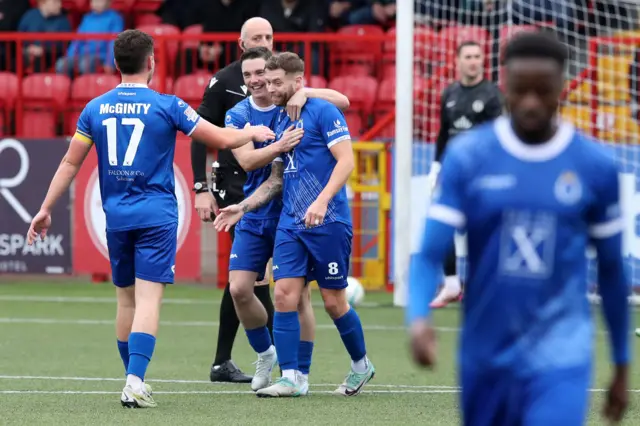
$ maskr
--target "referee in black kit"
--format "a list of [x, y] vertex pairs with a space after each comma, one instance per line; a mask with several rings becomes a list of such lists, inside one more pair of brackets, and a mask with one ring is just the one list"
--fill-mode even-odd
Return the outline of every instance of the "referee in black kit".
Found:
[[[216, 209], [239, 203], [244, 199], [243, 188], [246, 178], [246, 174], [239, 164], [230, 150], [219, 150], [217, 161], [220, 167], [216, 170], [215, 192], [208, 185], [206, 161], [207, 153], [206, 146], [194, 140], [191, 146], [191, 160], [194, 177], [195, 207], [201, 220], [211, 222]], [[218, 72], [210, 81], [208, 86], [205, 90], [202, 102], [198, 109], [200, 116], [210, 122], [221, 127], [225, 127], [225, 113], [248, 95], [248, 90], [244, 83], [240, 61], [235, 61]], [[239, 322], [227, 283], [221, 303], [217, 346], [215, 358], [210, 373], [210, 381], [219, 382], [250, 383], [252, 377], [244, 374], [230, 358]], [[250, 48], [261, 46], [273, 50], [273, 31], [269, 22], [261, 18], [251, 18], [244, 23], [239, 40], [240, 47], [243, 51]], [[265, 308], [268, 314], [268, 328], [272, 330], [274, 308], [271, 298], [268, 281], [263, 285], [256, 285], [254, 292]], [[231, 238], [234, 239], [234, 228], [230, 228]]]
[[[436, 145], [435, 160], [432, 164], [429, 176], [429, 182], [433, 190], [439, 173], [441, 160], [449, 140], [461, 132], [469, 129], [478, 124], [495, 119], [502, 114], [502, 95], [496, 85], [485, 79], [483, 67], [484, 55], [482, 46], [474, 41], [468, 41], [460, 44], [457, 49], [457, 66], [460, 73], [460, 80], [453, 83], [444, 90], [441, 97], [441, 123]], [[457, 299], [461, 296], [462, 290], [461, 282], [456, 273], [456, 260], [455, 247], [453, 247], [444, 265], [445, 278], [443, 289], [430, 305], [434, 308], [440, 308]]]

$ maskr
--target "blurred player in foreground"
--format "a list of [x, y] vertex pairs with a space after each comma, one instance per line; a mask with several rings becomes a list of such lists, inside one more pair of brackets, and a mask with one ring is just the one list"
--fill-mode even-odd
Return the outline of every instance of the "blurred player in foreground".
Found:
[[[475, 41], [467, 41], [460, 44], [457, 49], [457, 67], [460, 73], [460, 80], [453, 83], [444, 90], [441, 97], [440, 128], [436, 143], [435, 158], [428, 177], [432, 192], [439, 173], [444, 152], [449, 141], [458, 134], [480, 124], [494, 119], [500, 116], [502, 112], [502, 96], [497, 86], [484, 78], [484, 58], [483, 47]], [[452, 246], [444, 265], [445, 278], [443, 288], [432, 304], [432, 308], [440, 308], [455, 300], [459, 299], [462, 293], [462, 284], [456, 272], [456, 248]]]
[[114, 48], [115, 64], [122, 76], [122, 83], [112, 90], [88, 103], [79, 118], [77, 130], [51, 184], [40, 211], [34, 218], [28, 233], [28, 243], [32, 245], [39, 235], [43, 240], [51, 224], [50, 210], [63, 192], [67, 191], [92, 146], [96, 145], [102, 201], [107, 223], [106, 236], [117, 299], [116, 330], [118, 347], [127, 373], [126, 383], [121, 396], [122, 406], [151, 408], [157, 405], [143, 379], [155, 347], [161, 302], [165, 286], [174, 281], [178, 218], [173, 166], [177, 130], [217, 148], [235, 148], [253, 141], [270, 140], [276, 135], [264, 126], [248, 127], [242, 130], [219, 128], [203, 120], [184, 102], [175, 96], [159, 94], [147, 87], [154, 73], [153, 39], [147, 34], [136, 30], [127, 30], [116, 37]]
[[[232, 151], [241, 167], [248, 173], [244, 189], [245, 200], [241, 203], [224, 208], [216, 219], [216, 229], [227, 231], [241, 219], [236, 228], [229, 263], [230, 290], [238, 316], [245, 329], [249, 342], [258, 355], [256, 370], [250, 387], [255, 391], [271, 385], [271, 372], [277, 361], [276, 353], [267, 325], [267, 312], [254, 293], [254, 283], [262, 279], [269, 261], [273, 254], [276, 231], [282, 207], [280, 196], [282, 187], [283, 162], [279, 155], [289, 151], [299, 143], [304, 131], [291, 126], [278, 142], [259, 142], [245, 145]], [[227, 127], [240, 128], [253, 124], [264, 124], [274, 128], [282, 110], [272, 103], [271, 97], [266, 87], [265, 72], [266, 61], [272, 57], [271, 51], [263, 46], [246, 50], [240, 60], [244, 82], [251, 95], [228, 111], [225, 120]], [[298, 309], [301, 327], [301, 338], [299, 346], [299, 367], [302, 374], [301, 393], [306, 394], [308, 390], [308, 376], [311, 363], [315, 330], [315, 320], [311, 303], [309, 286], [301, 297]], [[334, 103], [344, 109], [350, 104], [344, 95], [329, 89], [302, 89], [293, 96], [301, 100], [293, 104], [304, 106], [308, 97], [318, 97]]]
[[[293, 397], [301, 395], [298, 349], [300, 342], [300, 326], [297, 310], [306, 278], [312, 271], [320, 289], [326, 311], [333, 320], [352, 360], [351, 370], [345, 381], [335, 392], [349, 397], [359, 394], [366, 383], [374, 377], [375, 369], [367, 358], [363, 329], [358, 315], [348, 304], [345, 296], [352, 236], [352, 225], [345, 185], [354, 167], [354, 161], [350, 135], [342, 112], [335, 106], [322, 99], [308, 99], [297, 121], [285, 116], [281, 117], [276, 130], [278, 141], [291, 125], [305, 131], [300, 144], [283, 155], [283, 205], [276, 234], [273, 261], [273, 272], [276, 283], [275, 292], [274, 341], [283, 376], [271, 386], [257, 391], [259, 397]], [[290, 98], [303, 86], [304, 63], [296, 54], [288, 52], [273, 56], [267, 63], [266, 72], [267, 87], [276, 105], [285, 106]]]
[[466, 286], [460, 353], [461, 406], [465, 425], [481, 426], [522, 425], [560, 426], [585, 424], [593, 358], [594, 324], [585, 294], [587, 289], [585, 250], [589, 243], [597, 249], [599, 267], [598, 274], [604, 314], [611, 339], [614, 373], [604, 407], [604, 416], [612, 422], [620, 421], [627, 406], [628, 366], [630, 362], [628, 284], [623, 267], [621, 234], [623, 227], [619, 198], [618, 169], [609, 149], [578, 132], [572, 125], [557, 118], [568, 49], [550, 34], [527, 33], [514, 37], [505, 48], [506, 84], [506, 103], [511, 114], [459, 136], [447, 149], [436, 194], [426, 221], [422, 246], [411, 262], [407, 319], [411, 327], [412, 351], [416, 362], [427, 367], [435, 363], [435, 339], [428, 304], [439, 280], [439, 272], [455, 229], [468, 231], [469, 278]]

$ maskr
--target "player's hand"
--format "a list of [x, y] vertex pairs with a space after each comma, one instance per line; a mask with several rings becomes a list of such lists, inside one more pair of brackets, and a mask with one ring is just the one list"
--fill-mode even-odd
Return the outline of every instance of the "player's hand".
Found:
[[30, 226], [27, 237], [27, 244], [32, 245], [36, 240], [39, 235], [43, 242], [49, 229], [51, 225], [51, 217], [50, 213], [46, 211], [40, 210], [33, 219]]
[[436, 340], [435, 331], [431, 325], [425, 320], [419, 320], [413, 324], [410, 331], [411, 337], [411, 351], [414, 362], [423, 367], [431, 368], [435, 366], [436, 360]]
[[281, 138], [277, 143], [280, 151], [282, 153], [291, 151], [295, 146], [299, 144], [301, 140], [304, 133], [304, 130], [300, 128], [296, 128], [292, 124], [283, 134]]
[[310, 228], [321, 225], [323, 223], [327, 210], [328, 204], [320, 200], [316, 200], [310, 205], [305, 214], [305, 224], [306, 228]]
[[622, 419], [628, 405], [628, 366], [617, 366], [613, 380], [609, 388], [603, 411], [603, 416], [613, 424], [619, 423]]
[[299, 120], [303, 106], [307, 103], [307, 96], [303, 88], [294, 93], [287, 103], [286, 110], [288, 115], [293, 122]]
[[255, 142], [263, 142], [275, 139], [275, 135], [273, 131], [268, 127], [260, 125], [261, 126], [251, 126], [247, 127], [252, 135], [252, 140]]
[[213, 195], [208, 191], [202, 192], [195, 195], [195, 208], [201, 220], [205, 222], [212, 222], [212, 214], [218, 214], [218, 207], [215, 199]]
[[219, 232], [228, 232], [231, 227], [241, 220], [244, 213], [243, 205], [235, 204], [226, 207], [220, 210], [214, 222], [215, 229]]

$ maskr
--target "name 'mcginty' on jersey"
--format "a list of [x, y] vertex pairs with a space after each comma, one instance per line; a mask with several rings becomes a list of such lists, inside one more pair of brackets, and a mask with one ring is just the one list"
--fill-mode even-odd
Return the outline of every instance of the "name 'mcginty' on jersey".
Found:
[[173, 166], [177, 130], [189, 136], [195, 128], [200, 118], [198, 114], [182, 100], [172, 95], [160, 94], [141, 84], [120, 84], [114, 89], [90, 101], [83, 110], [79, 118], [75, 137], [95, 145], [98, 159], [98, 167], [101, 195], [108, 231], [118, 231], [156, 226], [177, 221], [178, 215]]

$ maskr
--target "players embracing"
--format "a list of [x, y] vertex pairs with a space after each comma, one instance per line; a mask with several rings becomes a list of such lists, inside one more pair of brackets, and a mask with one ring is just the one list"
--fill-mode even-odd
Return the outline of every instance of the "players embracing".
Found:
[[[224, 208], [215, 223], [218, 230], [228, 231], [237, 222], [229, 263], [230, 291], [239, 318], [244, 327], [250, 344], [257, 354], [256, 371], [251, 384], [252, 390], [257, 391], [271, 385], [271, 372], [277, 361], [276, 353], [267, 325], [267, 312], [254, 293], [254, 283], [262, 279], [269, 261], [273, 254], [277, 227], [282, 207], [280, 195], [282, 186], [283, 163], [279, 155], [289, 151], [299, 143], [304, 131], [291, 126], [277, 142], [272, 141], [248, 144], [232, 152], [238, 163], [248, 173], [244, 188], [245, 200], [239, 204]], [[266, 47], [254, 47], [246, 50], [242, 55], [240, 61], [244, 82], [251, 95], [226, 112], [225, 127], [240, 129], [257, 123], [274, 128], [281, 115], [279, 106], [273, 104], [266, 87], [265, 67], [272, 54]], [[307, 325], [301, 329], [298, 351], [298, 361], [300, 373], [298, 377], [300, 392], [304, 396], [308, 391], [308, 377], [311, 361], [315, 330], [308, 288], [301, 296], [297, 309], [301, 321]], [[350, 103], [344, 95], [329, 89], [304, 89], [297, 93], [297, 99], [289, 105], [304, 105], [307, 98], [320, 97], [346, 109]]]
[[[274, 342], [283, 376], [272, 385], [257, 391], [259, 397], [293, 397], [303, 395], [306, 390], [302, 387], [300, 357], [300, 326], [297, 309], [307, 278], [310, 274], [317, 280], [327, 313], [333, 319], [352, 361], [351, 369], [344, 382], [336, 390], [337, 395], [352, 396], [359, 394], [366, 383], [374, 377], [375, 369], [367, 358], [363, 329], [357, 314], [346, 301], [345, 292], [351, 250], [352, 226], [345, 185], [354, 167], [354, 161], [350, 135], [342, 112], [334, 105], [322, 99], [311, 98], [307, 100], [298, 117], [290, 118], [284, 109], [280, 108], [276, 129], [276, 140], [283, 141], [300, 129], [303, 133], [299, 144], [273, 162], [271, 183], [266, 182], [241, 204], [223, 209], [216, 221], [217, 226], [236, 220], [240, 212], [253, 209], [276, 197], [282, 190], [282, 208], [275, 237], [275, 247], [273, 255], [273, 273], [276, 284], [275, 291]], [[303, 90], [304, 62], [294, 53], [285, 52], [270, 58], [266, 65], [266, 83], [272, 102], [281, 107]]]

